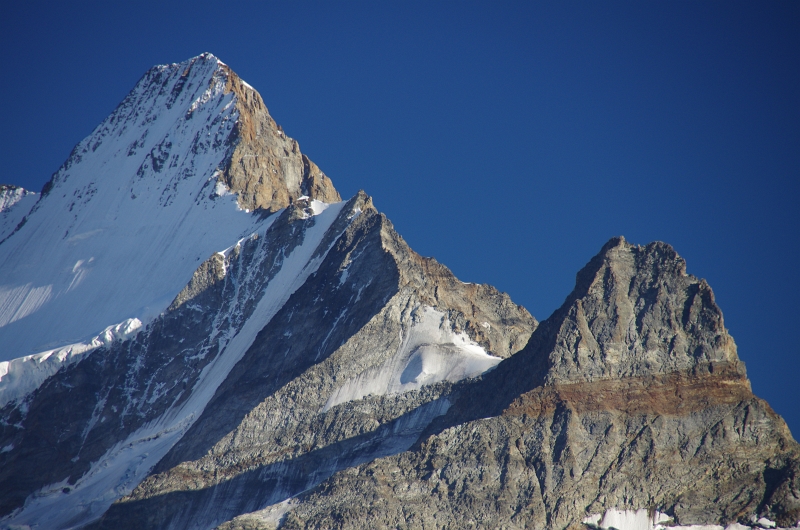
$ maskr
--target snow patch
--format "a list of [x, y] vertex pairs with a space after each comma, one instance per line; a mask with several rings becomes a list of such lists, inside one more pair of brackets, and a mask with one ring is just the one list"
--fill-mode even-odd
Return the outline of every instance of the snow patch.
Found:
[[230, 190], [225, 183], [220, 180], [217, 180], [215, 185], [214, 194], [218, 197], [222, 197], [231, 194]]
[[422, 306], [414, 311], [412, 325], [395, 354], [382, 366], [376, 369], [370, 369], [347, 381], [330, 396], [322, 411], [342, 403], [363, 398], [368, 395], [382, 395], [413, 390], [442, 381], [457, 381], [482, 374], [497, 365], [502, 359], [490, 355], [464, 333], [454, 332], [446, 315], [432, 307]]
[[60, 369], [81, 360], [86, 354], [102, 346], [107, 346], [113, 342], [130, 338], [140, 330], [142, 322], [134, 317], [115, 325], [109, 326], [96, 336], [89, 340], [7, 361], [0, 362], [0, 407], [12, 401], [22, 398], [37, 388], [49, 377], [56, 373]]
[[626, 510], [609, 509], [603, 514], [594, 514], [584, 519], [583, 522], [589, 525], [603, 529], [615, 528], [619, 530], [653, 530], [664, 527], [660, 524], [670, 521], [671, 517], [658, 511], [651, 513], [645, 509], [641, 509], [636, 511]]
[[[754, 515], [751, 519], [755, 526], [747, 526], [734, 522], [724, 527], [716, 524], [704, 525], [694, 525], [676, 526], [668, 524], [673, 521], [671, 517], [659, 511], [651, 512], [647, 509], [631, 510], [620, 510], [613, 508], [608, 510], [603, 514], [594, 514], [584, 518], [582, 522], [591, 529], [608, 530], [614, 529], [621, 530], [751, 530], [759, 528], [775, 528], [775, 522], [763, 517], [759, 519]], [[778, 530], [791, 530], [789, 529], [774, 529]], [[799, 521], [798, 526], [793, 528], [800, 527]]]
[[310, 206], [314, 215], [318, 215], [325, 211], [330, 205], [321, 201], [317, 200], [313, 200], [310, 202]]

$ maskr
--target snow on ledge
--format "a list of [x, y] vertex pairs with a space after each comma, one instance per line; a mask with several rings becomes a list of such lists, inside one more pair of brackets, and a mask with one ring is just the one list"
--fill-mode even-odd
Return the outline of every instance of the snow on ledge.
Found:
[[[609, 530], [613, 529], [620, 530], [753, 530], [762, 529], [791, 530], [776, 528], [776, 523], [764, 517], [758, 518], [754, 514], [751, 518], [752, 527], [733, 522], [724, 527], [719, 525], [698, 525], [676, 526], [670, 525], [672, 518], [668, 515], [658, 511], [652, 512], [646, 509], [632, 510], [620, 510], [613, 508], [608, 510], [603, 514], [594, 514], [587, 517], [582, 521], [588, 528], [596, 530]], [[797, 524], [794, 528], [800, 528], [800, 520]]]
[[341, 403], [361, 399], [368, 395], [382, 395], [416, 390], [424, 386], [447, 380], [453, 382], [479, 375], [496, 366], [502, 359], [492, 356], [465, 334], [454, 332], [446, 315], [432, 307], [422, 306], [414, 311], [414, 321], [409, 331], [403, 339], [397, 352], [380, 367], [369, 369], [346, 382], [331, 395], [323, 408], [323, 412]]
[[0, 362], [0, 407], [12, 401], [20, 399], [37, 388], [49, 377], [54, 374], [61, 368], [74, 363], [82, 359], [84, 355], [102, 346], [108, 345], [115, 341], [127, 339], [138, 333], [142, 326], [142, 322], [136, 318], [130, 318], [120, 323], [106, 327], [103, 331], [88, 341], [81, 342], [7, 361]]

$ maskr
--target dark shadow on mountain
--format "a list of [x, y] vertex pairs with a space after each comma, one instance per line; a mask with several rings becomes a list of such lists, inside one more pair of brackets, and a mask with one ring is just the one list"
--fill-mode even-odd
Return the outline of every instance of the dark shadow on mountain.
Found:
[[[203, 369], [214, 359], [221, 336], [211, 334], [222, 325], [237, 329], [252, 313], [259, 299], [256, 295], [280, 270], [286, 256], [304, 240], [305, 230], [316, 222], [294, 207], [281, 213], [262, 238], [244, 240], [226, 266], [216, 254], [201, 266], [187, 287], [166, 312], [152, 322], [133, 339], [96, 350], [79, 362], [62, 369], [27, 397], [24, 403], [12, 403], [0, 409], [0, 447], [12, 447], [0, 454], [0, 518], [23, 504], [28, 496], [44, 486], [68, 479], [73, 485], [109, 448], [170, 408], [180, 406], [189, 396]], [[370, 244], [380, 236], [380, 216], [361, 214], [346, 243], [337, 239], [350, 222], [346, 215], [347, 204], [320, 245], [334, 246], [316, 274], [312, 289], [300, 288], [273, 320], [282, 323], [266, 327], [243, 361], [251, 364], [234, 368], [235, 384], [249, 385], [237, 402], [245, 408], [297, 376], [300, 365], [311, 366], [316, 355], [325, 358], [375, 314], [397, 287], [396, 268], [377, 246], [377, 260], [369, 265], [382, 268], [382, 281], [363, 289], [358, 308], [342, 320], [323, 346], [321, 330], [333, 327], [333, 315], [322, 310], [327, 307], [337, 307], [354, 296], [352, 284], [340, 285], [335, 273], [347, 249], [357, 244]], [[279, 330], [294, 318], [300, 332], [300, 340], [283, 337]], [[254, 283], [248, 287], [254, 296], [241, 298], [245, 278]], [[247, 414], [243, 408], [227, 417], [229, 409], [222, 413], [228, 421]], [[269, 359], [284, 356], [284, 360], [271, 365]], [[359, 274], [369, 277], [369, 270], [360, 270]], [[220, 432], [203, 432], [208, 437]]]
[[[231, 479], [203, 489], [173, 492], [145, 499], [114, 504], [101, 519], [86, 528], [92, 529], [211, 528], [241, 514], [252, 512], [282, 501], [316, 486], [337, 472], [380, 458], [400, 453], [408, 449], [431, 419], [443, 413], [449, 404], [446, 398], [440, 398], [423, 405], [381, 426], [374, 431], [350, 438], [307, 453], [295, 458], [267, 465], [242, 473]], [[218, 499], [226, 499], [221, 504]]]
[[[398, 290], [399, 274], [394, 258], [381, 247], [381, 225], [384, 219], [373, 210], [361, 214], [347, 231], [333, 246], [315, 274], [298, 290], [260, 332], [252, 345], [217, 390], [199, 419], [154, 469], [153, 473], [163, 472], [184, 461], [192, 461], [201, 458], [221, 439], [235, 429], [249, 412], [288, 383], [328, 357], [372, 319]], [[360, 256], [348, 264], [348, 281], [340, 283], [341, 271], [355, 248]]]

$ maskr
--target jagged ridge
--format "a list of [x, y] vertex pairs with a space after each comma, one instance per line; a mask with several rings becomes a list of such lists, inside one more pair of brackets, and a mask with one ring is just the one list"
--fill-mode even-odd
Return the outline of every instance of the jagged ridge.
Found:
[[789, 527], [800, 518], [800, 451], [782, 419], [752, 393], [708, 284], [685, 273], [685, 264], [669, 246], [659, 242], [640, 248], [614, 238], [578, 275], [575, 289], [562, 307], [535, 331], [527, 347], [476, 382], [463, 383], [453, 394], [454, 405], [425, 432], [415, 450], [339, 473], [289, 507], [282, 528], [365, 528], [364, 513], [385, 526], [431, 527], [582, 528], [585, 516], [615, 507], [632, 510], [659, 508], [680, 524], [748, 523], [753, 514], [765, 515]]

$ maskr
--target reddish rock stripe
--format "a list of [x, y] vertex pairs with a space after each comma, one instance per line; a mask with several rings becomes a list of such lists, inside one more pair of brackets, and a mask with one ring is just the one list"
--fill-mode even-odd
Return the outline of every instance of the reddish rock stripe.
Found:
[[693, 373], [678, 372], [642, 377], [634, 377], [542, 386], [521, 395], [502, 414], [508, 416], [528, 415], [536, 417], [553, 413], [559, 405], [564, 405], [579, 413], [599, 411], [617, 411], [629, 414], [683, 415], [719, 405], [735, 404], [754, 397], [748, 379], [729, 367], [721, 369], [717, 364], [715, 372]]

